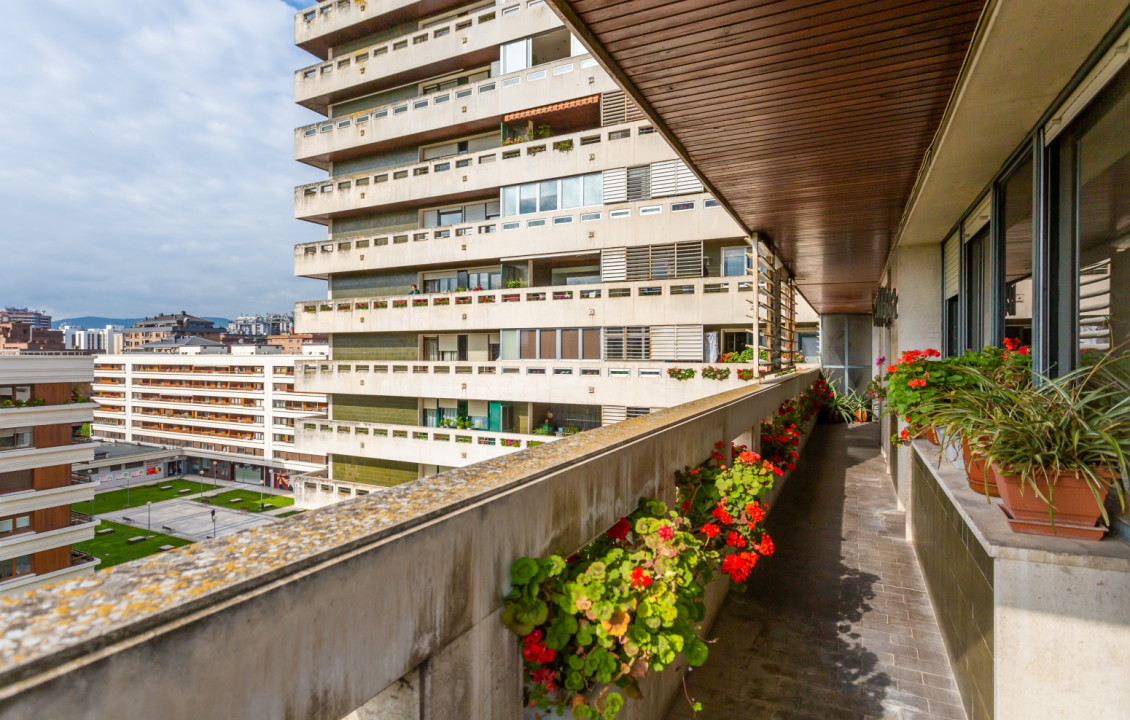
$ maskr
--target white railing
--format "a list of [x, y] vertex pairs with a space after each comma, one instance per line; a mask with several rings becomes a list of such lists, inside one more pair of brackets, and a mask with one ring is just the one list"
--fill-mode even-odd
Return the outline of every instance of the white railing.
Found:
[[[392, 247], [433, 240], [465, 240], [478, 236], [526, 230], [540, 230], [582, 226], [586, 222], [637, 217], [640, 222], [654, 223], [656, 232], [662, 231], [661, 225], [668, 212], [677, 213], [720, 208], [720, 203], [708, 195], [695, 194], [621, 203], [615, 206], [595, 205], [591, 207], [510, 217], [501, 217], [483, 221], [368, 235], [361, 237], [332, 239], [296, 244], [294, 248], [296, 262], [330, 254], [346, 262], [358, 262], [351, 257], [355, 254], [367, 253], [383, 247]], [[609, 218], [609, 213], [615, 213], [614, 218]]]
[[[459, 306], [468, 307], [512, 303], [569, 303], [583, 300], [629, 298], [654, 298], [661, 299], [665, 296], [681, 296], [754, 292], [756, 279], [750, 276], [722, 278], [687, 277], [662, 280], [639, 280], [583, 285], [461, 291], [456, 292], [362, 298], [303, 301], [295, 304], [295, 315], [344, 312], [367, 312], [383, 310], [407, 310]], [[555, 306], [547, 312], [555, 313], [560, 306]]]
[[364, 74], [369, 62], [444, 37], [458, 37], [477, 27], [531, 8], [545, 4], [539, 0], [531, 0], [525, 3], [518, 2], [482, 9], [474, 15], [454, 17], [447, 23], [418, 30], [387, 40], [350, 51], [334, 58], [297, 70], [294, 74], [304, 82], [308, 82], [348, 73], [358, 75], [353, 81], [359, 81]]
[[[632, 135], [640, 135], [639, 128], [651, 128], [650, 121], [643, 120], [619, 125], [598, 128], [501, 147], [485, 152], [444, 157], [424, 162], [401, 165], [363, 173], [338, 176], [298, 186], [294, 190], [296, 203], [304, 199], [328, 197], [335, 199], [359, 191], [362, 197], [371, 187], [386, 183], [455, 171], [473, 183], [474, 167], [552, 152], [584, 152], [584, 147], [628, 138]], [[554, 149], [562, 143], [571, 143], [567, 151]]]
[[[465, 101], [508, 88], [520, 87], [523, 81], [533, 82], [574, 72], [574, 68], [587, 69], [598, 65], [596, 61], [586, 54], [548, 63], [505, 75], [497, 76], [447, 90], [395, 101], [353, 113], [335, 117], [296, 128], [295, 133], [299, 138], [308, 138], [345, 130], [363, 128], [371, 122], [374, 129], [372, 141], [384, 138], [378, 131], [379, 121], [389, 118], [412, 115], [446, 105], [453, 101]], [[412, 123], [422, 124], [423, 120]]]
[[558, 436], [501, 432], [472, 429], [462, 429], [331, 420], [302, 423], [301, 431], [336, 436], [349, 436], [359, 439], [421, 441], [459, 445], [487, 446], [495, 448], [516, 450], [540, 445], [558, 439]]

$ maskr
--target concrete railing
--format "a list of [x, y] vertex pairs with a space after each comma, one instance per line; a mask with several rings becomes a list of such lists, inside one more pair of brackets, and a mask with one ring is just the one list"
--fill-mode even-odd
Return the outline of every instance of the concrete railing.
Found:
[[0, 639], [0, 703], [5, 719], [111, 717], [159, 717], [172, 720], [215, 716], [218, 707], [228, 717], [337, 720], [417, 670], [425, 680], [414, 687], [419, 697], [406, 718], [516, 719], [521, 714], [520, 648], [500, 620], [509, 567], [516, 558], [577, 549], [634, 509], [642, 495], [673, 499], [673, 472], [707, 458], [717, 440], [748, 439], [759, 422], [812, 383], [817, 373], [808, 370], [767, 385], [735, 390], [339, 504], [262, 527], [150, 557], [42, 591], [0, 601], [0, 613], [10, 631]]
[[[297, 276], [325, 278], [332, 273], [419, 267], [451, 262], [453, 257], [465, 262], [490, 262], [505, 257], [523, 257], [531, 255], [531, 243], [539, 254], [585, 251], [596, 253], [605, 248], [650, 245], [665, 236], [693, 240], [736, 240], [743, 237], [742, 231], [708, 194], [697, 193], [686, 195], [547, 212], [428, 228], [417, 228], [353, 237], [339, 237], [294, 245], [294, 271]], [[660, 213], [650, 209], [641, 215], [641, 209], [659, 206]]]
[[327, 105], [347, 98], [417, 81], [423, 77], [441, 75], [452, 71], [486, 65], [499, 60], [499, 45], [563, 27], [562, 21], [543, 3], [531, 5], [515, 2], [502, 7], [489, 7], [469, 15], [451, 18], [448, 22], [421, 29], [338, 55], [326, 61], [297, 70], [294, 75], [294, 96], [296, 102], [323, 114]]
[[[674, 159], [674, 153], [657, 132], [640, 133], [640, 129], [651, 125], [646, 120], [555, 136], [481, 152], [446, 157], [355, 174], [338, 176], [296, 187], [294, 191], [295, 218], [312, 220], [395, 203], [418, 203], [422, 197], [438, 203], [445, 197], [475, 192], [495, 191], [503, 186], [543, 180], [547, 177], [565, 177]], [[571, 143], [571, 150], [555, 150], [555, 143]]]
[[615, 83], [589, 55], [580, 55], [433, 93], [394, 101], [298, 127], [294, 132], [295, 160], [310, 160], [320, 167], [336, 153], [376, 144], [386, 145], [390, 140], [438, 130], [461, 124], [495, 118], [499, 120], [506, 114], [550, 104], [617, 90]]
[[302, 333], [332, 333], [378, 331], [436, 331], [544, 327], [548, 316], [560, 327], [620, 326], [638, 324], [645, 318], [648, 325], [726, 324], [751, 315], [756, 278], [751, 276], [715, 278], [688, 277], [675, 279], [571, 285], [298, 302], [295, 306], [296, 323]]
[[558, 440], [558, 436], [552, 436], [480, 430], [325, 420], [302, 423], [296, 430], [296, 441], [303, 447], [317, 447], [321, 452], [451, 467], [459, 467]]

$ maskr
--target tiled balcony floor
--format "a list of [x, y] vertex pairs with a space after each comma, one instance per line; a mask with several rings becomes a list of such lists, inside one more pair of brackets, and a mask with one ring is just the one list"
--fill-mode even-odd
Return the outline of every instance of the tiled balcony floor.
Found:
[[[896, 496], [878, 449], [878, 424], [817, 426], [800, 464], [767, 521], [777, 553], [753, 572], [746, 594], [730, 593], [710, 635], [716, 639], [706, 664], [687, 677], [687, 692], [705, 706], [698, 720], [826, 720], [880, 718], [907, 720], [965, 719], [964, 714], [913, 548], [904, 540], [904, 517], [896, 508]], [[689, 720], [694, 717], [685, 698], [677, 697], [666, 719]]]

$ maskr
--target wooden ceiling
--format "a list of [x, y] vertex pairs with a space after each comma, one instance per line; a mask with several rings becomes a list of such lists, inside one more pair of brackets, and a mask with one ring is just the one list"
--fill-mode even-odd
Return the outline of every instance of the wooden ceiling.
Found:
[[870, 312], [873, 294], [922, 161], [940, 122], [986, 0], [550, 0], [557, 9], [749, 232], [763, 232], [794, 274], [803, 295], [819, 313]]

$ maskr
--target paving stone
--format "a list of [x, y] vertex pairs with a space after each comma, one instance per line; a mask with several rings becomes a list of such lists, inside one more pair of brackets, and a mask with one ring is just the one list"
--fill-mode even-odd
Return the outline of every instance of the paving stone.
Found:
[[[697, 717], [722, 720], [966, 720], [913, 549], [905, 541], [905, 519], [897, 510], [894, 491], [878, 452], [877, 425], [851, 426], [818, 426], [791, 484], [785, 490], [766, 523], [778, 546], [774, 558], [758, 565], [745, 593], [730, 593], [711, 634], [716, 639], [706, 665], [687, 677], [688, 692], [705, 707]], [[687, 720], [694, 717], [680, 696], [667, 714], [667, 720]]]

